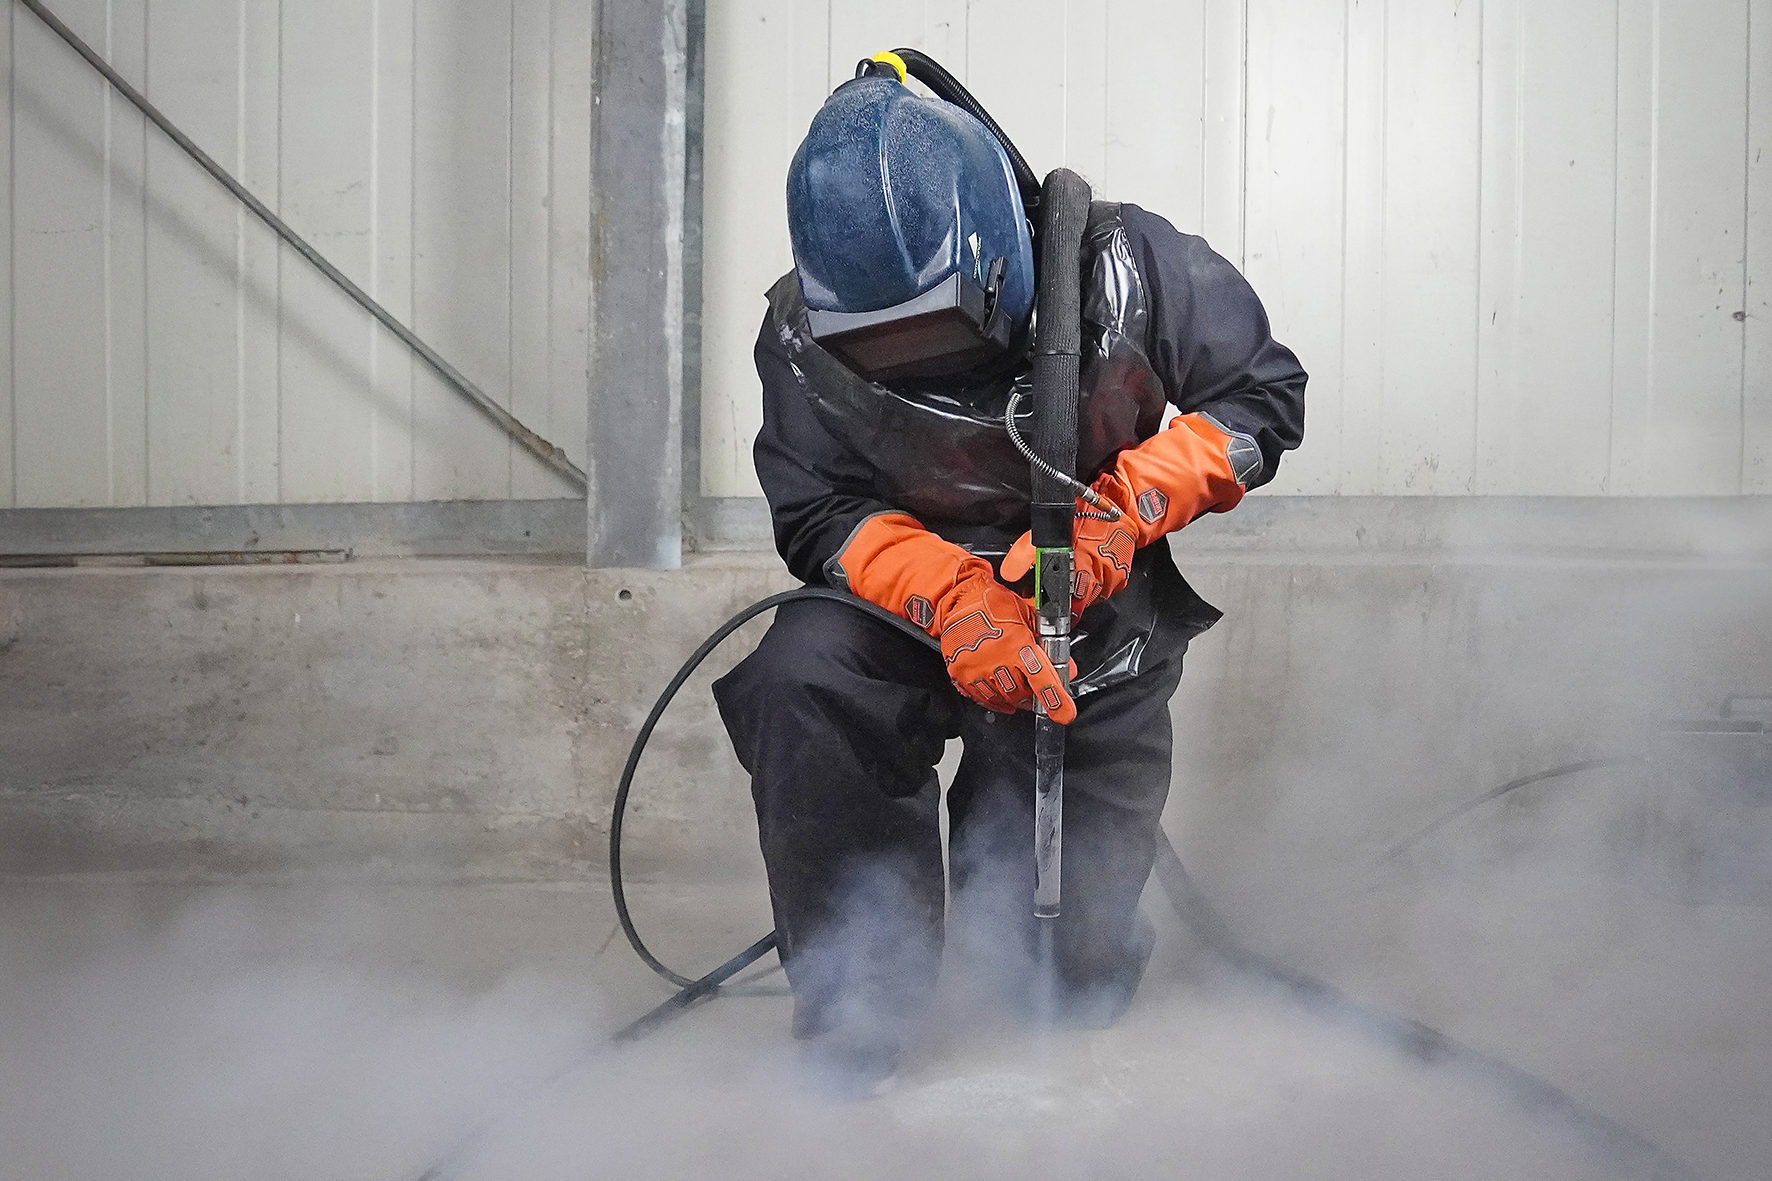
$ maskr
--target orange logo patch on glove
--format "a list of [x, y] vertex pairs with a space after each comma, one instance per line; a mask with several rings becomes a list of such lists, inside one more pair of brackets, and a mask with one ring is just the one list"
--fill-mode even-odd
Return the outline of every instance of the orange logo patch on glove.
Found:
[[921, 595], [913, 595], [906, 602], [904, 608], [904, 616], [917, 626], [927, 629], [934, 622], [935, 608], [929, 599]]
[[1154, 524], [1163, 518], [1169, 506], [1169, 498], [1160, 488], [1151, 487], [1139, 494], [1136, 503], [1139, 515], [1148, 524]]

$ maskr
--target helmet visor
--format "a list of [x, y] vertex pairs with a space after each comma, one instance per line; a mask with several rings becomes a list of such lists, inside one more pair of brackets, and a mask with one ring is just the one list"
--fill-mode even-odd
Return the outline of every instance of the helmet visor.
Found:
[[910, 300], [879, 310], [852, 313], [807, 309], [812, 338], [862, 376], [871, 380], [958, 375], [997, 359], [1011, 348], [1012, 325], [996, 296], [1001, 286], [1004, 261], [995, 260], [984, 288], [957, 272], [930, 290]]

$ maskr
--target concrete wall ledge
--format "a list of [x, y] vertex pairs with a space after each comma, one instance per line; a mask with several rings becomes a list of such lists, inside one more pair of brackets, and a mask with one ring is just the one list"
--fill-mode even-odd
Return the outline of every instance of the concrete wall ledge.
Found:
[[[1415, 497], [1283, 496], [1257, 491], [1232, 512], [1204, 517], [1177, 537], [1177, 552], [1204, 557], [1228, 554], [1285, 562], [1304, 555], [1340, 562], [1413, 556], [1437, 561], [1602, 560], [1648, 556], [1736, 561], [1772, 560], [1772, 496], [1710, 497]], [[771, 545], [766, 505], [761, 499], [704, 500], [693, 514], [689, 535], [701, 551], [768, 550]]]
[[1174, 538], [1178, 557], [1232, 555], [1284, 562], [1297, 560], [1426, 559], [1449, 562], [1621, 560], [1658, 559], [1756, 563], [1772, 561], [1772, 496], [1652, 498], [1592, 497], [1268, 497], [1258, 492], [1246, 498], [1233, 512], [1203, 517]]
[[360, 556], [422, 556], [563, 554], [584, 558], [586, 514], [583, 498], [562, 499], [388, 503], [0, 509], [0, 554], [45, 554], [326, 550], [347, 549]]
[[[126, 872], [276, 875], [347, 867], [365, 872], [482, 877], [571, 876], [603, 863], [607, 807], [627, 745], [670, 671], [708, 632], [741, 607], [789, 584], [777, 560], [763, 555], [726, 555], [688, 572], [598, 571], [548, 558], [354, 560], [337, 565], [170, 568], [113, 567], [0, 570], [0, 873]], [[702, 682], [686, 693], [647, 766], [675, 784], [734, 775]], [[722, 844], [728, 809], [706, 838]]]
[[[1691, 498], [1379, 497], [1277, 496], [1256, 492], [1230, 514], [1208, 516], [1179, 536], [1180, 549], [1203, 557], [1223, 553], [1284, 560], [1303, 553], [1337, 561], [1412, 554], [1448, 561], [1637, 557], [1705, 558], [1734, 561], [1772, 558], [1772, 496]], [[0, 555], [343, 549], [358, 557], [492, 557], [553, 556], [582, 561], [585, 553], [585, 507], [582, 499], [514, 501], [0, 510]], [[759, 498], [703, 499], [686, 513], [686, 538], [704, 560], [725, 553], [768, 552], [772, 545], [766, 506]]]
[[[774, 554], [750, 550], [694, 555], [681, 571], [593, 570], [550, 556], [362, 560], [303, 567], [0, 570], [0, 874], [109, 873], [272, 876], [332, 872], [479, 878], [568, 878], [601, 872], [610, 794], [631, 739], [672, 670], [719, 622], [791, 582]], [[1561, 520], [1605, 524], [1554, 536], [1548, 524], [1566, 505], [1509, 513], [1494, 501], [1425, 529], [1421, 506], [1380, 507], [1358, 528], [1255, 497], [1234, 514], [1196, 523], [1175, 542], [1181, 567], [1227, 619], [1195, 643], [1176, 706], [1179, 808], [1213, 838], [1200, 855], [1208, 868], [1261, 826], [1298, 776], [1367, 773], [1375, 759], [1403, 788], [1392, 809], [1323, 830], [1351, 841], [1381, 840], [1473, 789], [1593, 749], [1601, 721], [1610, 741], [1661, 718], [1712, 714], [1730, 693], [1772, 693], [1772, 561], [1749, 531], [1764, 502], [1655, 509], [1632, 501]], [[747, 791], [706, 687], [755, 643], [761, 619], [717, 653], [669, 713], [643, 766], [632, 829], [636, 873], [720, 875], [756, 866]]]

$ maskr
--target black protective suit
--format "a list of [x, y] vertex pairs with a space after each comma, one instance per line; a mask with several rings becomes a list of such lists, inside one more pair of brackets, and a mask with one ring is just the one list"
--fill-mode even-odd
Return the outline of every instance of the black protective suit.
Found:
[[[750, 772], [782, 955], [796, 996], [796, 1033], [806, 1036], [849, 1021], [904, 1022], [922, 1005], [940, 963], [945, 895], [933, 768], [948, 738], [963, 737], [966, 753], [949, 795], [956, 920], [1007, 987], [1027, 976], [1017, 957], [1032, 935], [1032, 715], [994, 716], [954, 691], [939, 655], [862, 613], [815, 601], [784, 607], [757, 650], [714, 688], [741, 764]], [[794, 275], [776, 283], [754, 356], [764, 389], [764, 424], [755, 444], [756, 467], [772, 512], [777, 547], [794, 576], [816, 585], [859, 522], [880, 511], [907, 511], [932, 531], [998, 563], [1029, 522], [1029, 467], [1001, 424], [1011, 391], [1028, 386], [1026, 368], [977, 379], [886, 387], [863, 380], [812, 341]], [[1095, 203], [1082, 246], [1083, 357], [1078, 469], [1085, 483], [1159, 428], [1172, 411], [1208, 413], [1226, 432], [1254, 440], [1261, 457], [1245, 485], [1264, 484], [1302, 437], [1305, 374], [1292, 353], [1272, 339], [1263, 306], [1238, 272], [1205, 244], [1137, 206]], [[1170, 779], [1171, 738], [1168, 708], [1188, 640], [1220, 618], [1177, 572], [1166, 545], [1139, 550], [1126, 588], [1088, 610], [1074, 632], [1078, 717], [1067, 737], [1062, 916], [1058, 928], [1059, 973], [1078, 1020], [1111, 1020], [1130, 998], [1150, 943], [1136, 913]]]

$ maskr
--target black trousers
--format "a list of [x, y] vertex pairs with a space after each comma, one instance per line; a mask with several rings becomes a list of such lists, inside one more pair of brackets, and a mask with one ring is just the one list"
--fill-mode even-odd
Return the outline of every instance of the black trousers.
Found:
[[[939, 654], [876, 619], [834, 603], [813, 600], [784, 605], [757, 650], [713, 686], [715, 697], [741, 763], [750, 774], [782, 958], [796, 998], [795, 1034], [808, 1037], [849, 1022], [879, 1022], [889, 1032], [906, 1024], [927, 1000], [941, 959], [946, 908], [935, 767], [949, 738], [962, 737], [964, 754], [948, 796], [955, 927], [989, 978], [1011, 992], [1028, 985], [1033, 941], [1033, 714], [997, 715], [971, 704], [953, 689]], [[1172, 740], [1168, 703], [1182, 671], [1179, 653], [1132, 680], [1083, 696], [1068, 732], [1063, 823], [1063, 910], [1054, 934], [1060, 985], [1077, 998], [1104, 984], [1135, 988], [1149, 941], [1135, 910], [1151, 866], [1170, 779]]]

